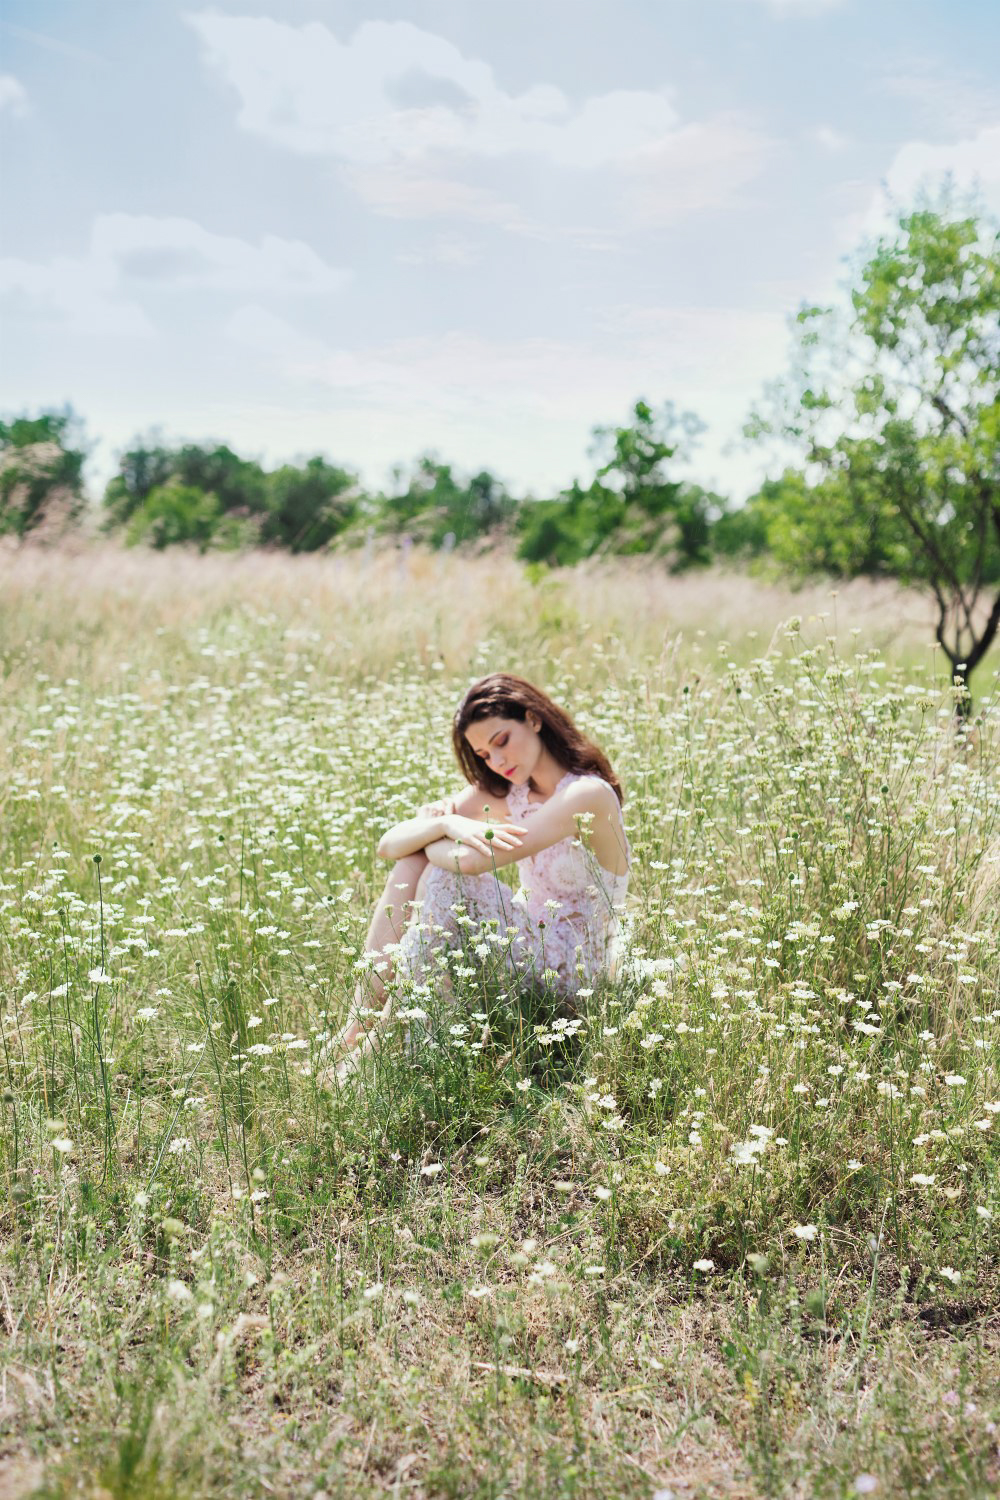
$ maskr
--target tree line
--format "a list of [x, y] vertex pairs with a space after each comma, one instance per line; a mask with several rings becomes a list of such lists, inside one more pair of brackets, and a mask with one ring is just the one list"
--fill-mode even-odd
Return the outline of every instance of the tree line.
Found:
[[[556, 498], [519, 500], [487, 469], [468, 476], [432, 455], [421, 456], [409, 471], [395, 469], [395, 484], [386, 491], [366, 491], [357, 474], [320, 456], [269, 470], [222, 444], [136, 444], [122, 455], [101, 501], [101, 527], [129, 542], [161, 548], [185, 543], [201, 550], [275, 546], [302, 553], [373, 539], [416, 542], [435, 549], [505, 541], [525, 560], [564, 566], [601, 553], [653, 553], [678, 570], [711, 560], [713, 521], [727, 510], [727, 501], [693, 484], [670, 478], [669, 465], [678, 448], [669, 438], [678, 421], [669, 402], [660, 412], [641, 400], [635, 403], [629, 426], [594, 429], [594, 441], [609, 451], [586, 487], [577, 480]], [[69, 498], [72, 517], [78, 521], [86, 509], [79, 483], [84, 457], [81, 425], [70, 409], [0, 424], [0, 529], [23, 538], [48, 519], [53, 497]], [[697, 420], [685, 413], [688, 431]]]
[[[383, 491], [367, 492], [356, 474], [319, 456], [270, 470], [220, 445], [137, 443], [123, 455], [102, 499], [102, 525], [132, 543], [230, 548], [276, 546], [299, 552], [382, 539], [408, 539], [434, 548], [505, 543], [527, 562], [564, 567], [596, 556], [649, 554], [676, 572], [720, 560], [771, 562], [793, 574], [884, 575], [926, 588], [937, 603], [937, 638], [963, 683], [1000, 628], [1000, 230], [983, 212], [960, 204], [948, 185], [907, 213], [852, 267], [849, 310], [805, 305], [794, 320], [789, 373], [766, 389], [744, 428], [748, 441], [780, 444], [791, 460], [740, 507], [676, 473], [704, 424], [692, 412], [637, 399], [625, 425], [593, 428], [593, 475], [550, 498], [516, 499], [488, 469], [469, 475], [427, 454]], [[73, 524], [86, 510], [81, 484], [84, 453], [80, 424], [69, 409], [0, 423], [0, 531], [23, 537], [48, 526]]]

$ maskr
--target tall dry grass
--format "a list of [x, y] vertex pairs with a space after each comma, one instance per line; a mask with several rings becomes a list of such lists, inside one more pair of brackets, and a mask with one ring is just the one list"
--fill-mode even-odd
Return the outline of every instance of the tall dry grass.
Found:
[[739, 662], [764, 651], [781, 624], [799, 616], [806, 634], [838, 636], [846, 647], [852, 634], [897, 660], [933, 652], [932, 606], [924, 596], [885, 579], [811, 583], [798, 589], [721, 567], [674, 576], [648, 561], [614, 560], [548, 572], [526, 568], [508, 555], [465, 556], [423, 553], [292, 555], [276, 552], [195, 555], [176, 548], [162, 554], [99, 542], [85, 547], [0, 547], [0, 611], [17, 613], [21, 629], [5, 631], [8, 641], [29, 638], [42, 670], [109, 672], [123, 640], [140, 650], [158, 631], [196, 631], [230, 615], [255, 620], [264, 627], [321, 631], [323, 651], [344, 670], [355, 660], [367, 671], [383, 671], [399, 661], [437, 657], [450, 672], [472, 667], [484, 640], [507, 644], [527, 669], [538, 670], [596, 642], [632, 660], [669, 651], [692, 662], [713, 659], [721, 642]]

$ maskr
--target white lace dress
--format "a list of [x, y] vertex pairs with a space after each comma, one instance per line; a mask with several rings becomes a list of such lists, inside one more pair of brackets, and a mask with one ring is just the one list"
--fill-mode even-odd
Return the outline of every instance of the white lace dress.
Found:
[[[613, 875], [575, 837], [565, 839], [516, 863], [521, 887], [514, 893], [492, 873], [465, 877], [432, 866], [425, 881], [423, 906], [391, 953], [398, 974], [427, 982], [443, 949], [464, 947], [482, 958], [494, 948], [510, 971], [541, 978], [551, 970], [548, 983], [570, 994], [616, 967], [629, 872]], [[525, 824], [543, 803], [530, 800], [528, 786], [512, 786], [507, 795], [507, 821]], [[628, 866], [632, 858], [620, 814], [619, 833]], [[582, 776], [571, 772], [562, 777], [555, 790]]]

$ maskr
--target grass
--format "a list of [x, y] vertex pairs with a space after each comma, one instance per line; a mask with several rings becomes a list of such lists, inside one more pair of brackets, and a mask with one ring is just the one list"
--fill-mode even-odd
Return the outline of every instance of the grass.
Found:
[[[959, 731], [920, 601], [885, 587], [792, 594], [739, 576], [672, 580], [614, 565], [536, 580], [502, 559], [320, 559], [151, 556], [98, 549], [0, 554], [0, 1175], [0, 1494], [46, 1497], [325, 1496], [991, 1496], [1000, 1484], [1000, 1198], [998, 717], [992, 678], [981, 668], [974, 718]], [[474, 945], [451, 961], [451, 988], [414, 991], [364, 1086], [338, 1097], [316, 1087], [315, 1066], [357, 977], [368, 910], [386, 873], [372, 853], [381, 829], [456, 782], [447, 741], [451, 711], [468, 678], [503, 666], [536, 676], [607, 749], [627, 788], [634, 963], [570, 1018], [546, 994], [518, 995]]]

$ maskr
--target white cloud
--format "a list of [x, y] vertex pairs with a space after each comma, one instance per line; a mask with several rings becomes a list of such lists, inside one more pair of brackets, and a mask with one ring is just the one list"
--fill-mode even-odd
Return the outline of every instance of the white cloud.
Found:
[[460, 267], [467, 267], [477, 264], [481, 259], [481, 251], [477, 245], [459, 236], [449, 235], [440, 235], [430, 245], [423, 249], [415, 248], [398, 252], [395, 258], [400, 264], [413, 265], [444, 265]]
[[979, 186], [988, 205], [995, 212], [1000, 212], [1000, 122], [977, 132], [975, 136], [952, 144], [932, 145], [916, 142], [906, 144], [897, 153], [885, 178], [890, 192], [899, 199], [912, 196], [924, 178], [939, 179], [946, 173], [953, 174], [957, 187], [969, 189]]
[[327, 294], [341, 289], [348, 275], [324, 263], [310, 247], [300, 242], [265, 235], [257, 245], [236, 237], [215, 235], [193, 220], [171, 217], [135, 216], [117, 213], [98, 216], [93, 223], [88, 252], [83, 258], [55, 257], [41, 263], [15, 258], [0, 259], [0, 294], [19, 295], [64, 317], [76, 331], [132, 335], [150, 333], [153, 325], [140, 303], [144, 292], [205, 289], [244, 296]]
[[409, 163], [396, 163], [375, 167], [348, 167], [344, 169], [344, 178], [370, 208], [386, 217], [402, 219], [417, 219], [443, 217], [457, 218], [488, 224], [522, 235], [539, 235], [539, 227], [516, 205], [487, 189], [438, 173], [422, 170]]
[[267, 18], [235, 17], [208, 12], [186, 17], [201, 39], [208, 61], [241, 96], [240, 123], [247, 129], [299, 152], [328, 154], [355, 166], [372, 167], [422, 159], [435, 152], [495, 158], [518, 152], [544, 157], [559, 166], [588, 168], [619, 160], [663, 137], [678, 121], [667, 91], [616, 90], [573, 105], [560, 89], [543, 83], [514, 96], [499, 86], [488, 63], [465, 55], [449, 41], [406, 22], [365, 21], [345, 44], [321, 22], [297, 27]]
[[0, 74], [0, 113], [7, 111], [14, 117], [22, 117], [28, 113], [28, 97], [26, 89], [12, 74]]
[[626, 171], [630, 182], [625, 194], [631, 218], [640, 225], [666, 225], [729, 201], [737, 189], [756, 177], [775, 149], [775, 144], [751, 124], [735, 116], [724, 116], [714, 121], [683, 126], [658, 143], [633, 156]]
[[851, 143], [851, 138], [830, 126], [821, 126], [814, 129], [812, 133], [812, 139], [825, 150], [832, 154], [836, 154], [847, 148]]
[[111, 214], [95, 220], [90, 254], [96, 259], [115, 263], [122, 280], [163, 284], [175, 288], [202, 287], [240, 294], [310, 295], [338, 291], [348, 278], [346, 272], [328, 265], [305, 243], [265, 234], [257, 245], [236, 237], [213, 234], [191, 219]]
[[840, 239], [846, 245], [887, 232], [897, 220], [899, 211], [912, 207], [921, 188], [939, 185], [949, 173], [959, 191], [975, 191], [989, 212], [1000, 217], [1000, 127], [999, 123], [982, 129], [969, 138], [949, 144], [931, 144], [916, 141], [906, 143], [897, 151], [877, 189], [868, 188], [866, 202], [840, 221]]
[[[594, 410], [596, 421], [610, 384], [628, 392], [633, 384], [669, 382], [675, 397], [699, 381], [705, 390], [723, 385], [744, 390], [748, 377], [767, 368], [786, 347], [787, 334], [783, 315], [730, 308], [652, 308], [628, 304], [609, 308], [595, 324], [593, 338], [576, 341], [538, 337], [493, 340], [456, 330], [437, 337], [399, 339], [361, 350], [335, 349], [258, 305], [244, 305], [233, 314], [225, 329], [231, 338], [273, 362], [284, 377], [353, 391], [361, 397], [400, 392], [418, 402], [435, 401], [448, 393], [473, 404], [492, 403], [501, 396], [533, 408], [540, 401], [551, 409]], [[581, 408], [580, 396], [586, 396], [591, 403]]]
[[[637, 226], [665, 224], [719, 202], [759, 171], [771, 144], [747, 121], [728, 113], [704, 122], [681, 123], [668, 90], [613, 90], [573, 104], [559, 88], [542, 83], [515, 95], [501, 87], [488, 63], [465, 55], [449, 41], [406, 22], [366, 21], [346, 43], [320, 22], [298, 27], [269, 19], [203, 13], [186, 17], [202, 41], [207, 61], [240, 97], [239, 121], [245, 129], [297, 152], [328, 155], [339, 162], [345, 180], [375, 212], [398, 219], [448, 218], [470, 220], [541, 239], [586, 235], [607, 239]], [[519, 157], [544, 170], [604, 172], [589, 195], [588, 211], [601, 230], [562, 222], [557, 229], [539, 219], [537, 177], [533, 180], [533, 213], [471, 177], [486, 164]]]
[[153, 333], [153, 325], [138, 304], [120, 298], [117, 269], [113, 263], [90, 255], [85, 258], [58, 256], [35, 262], [13, 257], [0, 258], [0, 296], [16, 302], [23, 301], [45, 312], [75, 332], [100, 336], [141, 336]]
[[981, 76], [972, 71], [962, 73], [943, 67], [939, 59], [919, 56], [907, 59], [877, 78], [879, 92], [907, 100], [917, 108], [936, 132], [960, 139], [994, 123], [1000, 115], [1000, 90], [995, 85], [983, 87]]

